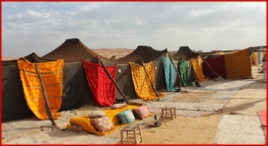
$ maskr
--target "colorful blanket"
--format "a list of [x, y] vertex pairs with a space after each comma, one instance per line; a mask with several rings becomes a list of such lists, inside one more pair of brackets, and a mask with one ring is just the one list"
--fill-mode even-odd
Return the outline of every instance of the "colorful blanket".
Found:
[[[212, 79], [217, 78], [219, 77], [214, 73], [214, 71], [223, 78], [225, 79], [227, 78], [227, 74], [225, 64], [225, 60], [223, 55], [221, 55], [221, 56], [213, 58], [205, 58], [204, 61], [208, 62], [206, 63], [204, 62], [203, 64], [204, 74], [208, 77]], [[210, 64], [210, 68], [209, 66]]]
[[[45, 120], [49, 119], [47, 114], [46, 111], [45, 105], [45, 101], [42, 89], [41, 82], [37, 74], [35, 65], [36, 63], [32, 63], [26, 60], [26, 59], [24, 60], [18, 60], [18, 65], [20, 77], [22, 83], [24, 95], [28, 106], [37, 118], [42, 119], [40, 120]], [[41, 63], [37, 63], [38, 67], [38, 69], [41, 75], [45, 88], [45, 92], [47, 93], [48, 99], [49, 104], [53, 119], [57, 119], [62, 115], [57, 111], [60, 109], [62, 101], [62, 90], [63, 74], [62, 70], [63, 70], [64, 61], [62, 59], [56, 61]]]
[[252, 76], [251, 61], [249, 53], [249, 49], [243, 49], [245, 50], [238, 51], [231, 54], [226, 54], [224, 55], [225, 61], [226, 70], [227, 74], [227, 79], [243, 79], [241, 78]]
[[194, 73], [195, 78], [199, 81], [204, 81], [209, 80], [204, 76], [203, 72], [202, 63], [202, 59], [203, 58], [199, 57], [195, 59], [190, 59], [191, 62], [193, 67]]
[[189, 81], [189, 77], [188, 72], [189, 69], [188, 64], [186, 61], [178, 61], [179, 72], [180, 72], [182, 83], [184, 86], [191, 86], [193, 85], [192, 82]]
[[[103, 107], [108, 106], [110, 106], [114, 104], [116, 99], [116, 91], [115, 86], [113, 82], [108, 76], [103, 68], [100, 64], [97, 64], [85, 61], [86, 60], [82, 60], [83, 65], [87, 80], [90, 87], [90, 89], [93, 95], [95, 100], [99, 106]], [[116, 65], [111, 65], [113, 66], [106, 66], [106, 68], [114, 80], [116, 80]]]
[[176, 70], [174, 66], [170, 60], [169, 58], [162, 56], [162, 60], [164, 67], [165, 80], [166, 84], [167, 91], [176, 91], [174, 87], [176, 78]]
[[[142, 65], [136, 64], [132, 62], [129, 62], [131, 69], [132, 78], [135, 90], [137, 97], [143, 100], [154, 100], [158, 99], [158, 98], [153, 88], [150, 83], [150, 81], [151, 79], [153, 86], [155, 82], [155, 73], [154, 66], [153, 62], [145, 63], [144, 64], [146, 70], [149, 76], [150, 80], [148, 78], [144, 69]], [[159, 94], [158, 93], [159, 97], [162, 97], [166, 95], [164, 94]]]

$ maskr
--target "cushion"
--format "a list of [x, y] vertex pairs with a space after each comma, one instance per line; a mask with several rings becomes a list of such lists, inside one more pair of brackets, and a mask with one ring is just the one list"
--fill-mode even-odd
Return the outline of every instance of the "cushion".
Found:
[[119, 109], [124, 107], [128, 105], [125, 103], [117, 103], [113, 105], [109, 108], [115, 109]]
[[150, 115], [150, 114], [148, 110], [147, 106], [143, 105], [133, 110], [135, 112], [139, 119], [144, 119]]
[[135, 118], [131, 110], [129, 109], [126, 110], [122, 112], [117, 115], [120, 120], [120, 123], [123, 124], [127, 124], [135, 121]]
[[115, 127], [111, 121], [107, 116], [103, 116], [105, 117], [91, 119], [91, 122], [98, 131], [102, 133], [105, 133], [114, 129], [115, 129]]
[[102, 111], [93, 111], [87, 116], [90, 118], [100, 118], [106, 116], [104, 112]]

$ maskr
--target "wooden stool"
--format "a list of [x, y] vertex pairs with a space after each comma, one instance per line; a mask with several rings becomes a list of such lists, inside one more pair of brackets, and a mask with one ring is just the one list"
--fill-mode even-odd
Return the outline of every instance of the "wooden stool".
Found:
[[172, 121], [175, 117], [176, 119], [176, 111], [175, 107], [172, 107], [168, 108], [166, 107], [161, 109], [162, 113], [162, 117], [161, 115], [162, 120], [165, 118], [172, 118]]
[[142, 136], [141, 127], [140, 126], [130, 129], [126, 130], [122, 130], [120, 131], [121, 139], [122, 144], [125, 144], [127, 142], [134, 142], [135, 144], [139, 144], [137, 143], [142, 142]]

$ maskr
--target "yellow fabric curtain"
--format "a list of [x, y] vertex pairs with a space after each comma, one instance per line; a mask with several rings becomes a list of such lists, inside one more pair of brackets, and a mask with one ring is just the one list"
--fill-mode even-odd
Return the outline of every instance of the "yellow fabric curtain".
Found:
[[[132, 62], [129, 62], [131, 69], [132, 78], [135, 90], [137, 97], [143, 100], [154, 100], [158, 98], [155, 92], [154, 91], [153, 87], [152, 87], [144, 69], [142, 65], [136, 64]], [[155, 80], [155, 72], [154, 67], [155, 69], [153, 62], [148, 62], [150, 63], [144, 63], [145, 68], [154, 86]], [[159, 97], [162, 97], [166, 95], [164, 94], [159, 94], [158, 93]]]
[[199, 57], [195, 59], [190, 59], [190, 63], [191, 62], [193, 67], [194, 73], [195, 78], [199, 81], [204, 81], [208, 80], [205, 76], [203, 72], [202, 62], [202, 58], [200, 57]]
[[243, 49], [245, 50], [238, 51], [231, 54], [228, 54], [224, 55], [225, 61], [226, 70], [227, 74], [227, 79], [239, 79], [243, 78], [247, 76], [252, 76], [251, 67], [250, 57], [249, 53], [249, 49]]
[[257, 52], [253, 52], [252, 55], [252, 65], [257, 65]]
[[[35, 63], [32, 63], [26, 60], [18, 60], [18, 65], [20, 77], [22, 83], [24, 95], [28, 106], [37, 118], [42, 119], [40, 120], [45, 120], [49, 119], [47, 114], [46, 112], [44, 96], [42, 90], [41, 83], [38, 77], [35, 67]], [[58, 60], [56, 61], [41, 63], [37, 63], [39, 72], [40, 72], [42, 79], [44, 83], [46, 92], [48, 97], [48, 100], [53, 118], [56, 119], [61, 116], [58, 112], [60, 108], [62, 100], [62, 89], [63, 73], [62, 73], [64, 61], [62, 60]]]
[[67, 124], [67, 128], [71, 127], [70, 126], [70, 124], [75, 124], [83, 128], [84, 130], [93, 134], [103, 136], [101, 135], [106, 135], [115, 131], [127, 125], [127, 124], [122, 125], [120, 122], [120, 120], [117, 115], [118, 114], [128, 109], [130, 109], [132, 110], [139, 107], [139, 105], [128, 105], [124, 107], [119, 109], [108, 109], [104, 110], [104, 111], [106, 115], [112, 122], [115, 127], [116, 128], [110, 131], [105, 133], [101, 133], [95, 129], [93, 125], [90, 121], [90, 118], [87, 116], [86, 115], [82, 116], [78, 116], [74, 117], [69, 120], [69, 124]]

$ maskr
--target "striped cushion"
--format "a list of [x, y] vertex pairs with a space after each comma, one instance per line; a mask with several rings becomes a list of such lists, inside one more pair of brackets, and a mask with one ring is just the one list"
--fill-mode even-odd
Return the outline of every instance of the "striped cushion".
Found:
[[131, 110], [129, 109], [125, 110], [125, 111], [118, 114], [117, 116], [119, 117], [121, 124], [125, 124], [130, 123], [135, 121], [135, 118]]

